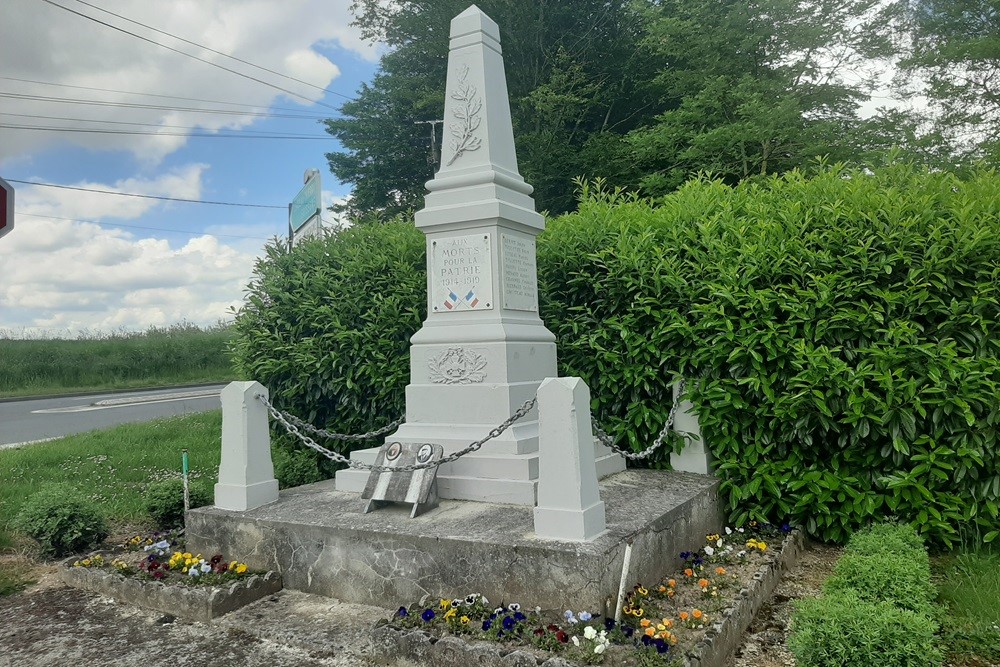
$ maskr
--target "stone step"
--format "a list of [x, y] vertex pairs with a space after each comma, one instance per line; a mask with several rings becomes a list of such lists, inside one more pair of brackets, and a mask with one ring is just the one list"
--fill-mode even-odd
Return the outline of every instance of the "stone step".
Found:
[[[521, 456], [493, 456], [479, 452], [465, 456], [453, 463], [442, 465], [437, 476], [439, 497], [463, 500], [490, 500], [494, 502], [535, 505], [538, 470], [538, 453]], [[336, 487], [338, 491], [361, 493], [365, 488], [370, 472], [362, 469], [344, 469], [336, 472]], [[599, 479], [625, 470], [625, 459], [602, 447], [607, 453], [596, 456], [596, 466]], [[378, 448], [352, 451], [352, 459], [368, 464], [375, 464]]]

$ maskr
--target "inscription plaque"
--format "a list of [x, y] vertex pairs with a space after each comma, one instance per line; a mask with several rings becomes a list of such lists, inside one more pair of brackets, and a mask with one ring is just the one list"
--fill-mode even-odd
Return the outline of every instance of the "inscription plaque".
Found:
[[501, 233], [501, 253], [503, 307], [510, 310], [537, 311], [537, 288], [536, 243], [534, 238]]
[[489, 234], [479, 234], [440, 238], [431, 242], [431, 255], [432, 311], [437, 313], [476, 310], [492, 310], [494, 306], [492, 276], [491, 240]]

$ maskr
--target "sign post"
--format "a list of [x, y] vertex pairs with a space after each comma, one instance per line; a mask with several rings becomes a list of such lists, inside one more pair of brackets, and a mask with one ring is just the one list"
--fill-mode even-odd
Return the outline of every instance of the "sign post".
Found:
[[13, 230], [14, 224], [14, 203], [15, 195], [14, 188], [0, 177], [0, 238]]
[[311, 168], [304, 173], [304, 184], [302, 188], [289, 205], [289, 243], [292, 247], [296, 241], [311, 237], [317, 237], [322, 233], [321, 218], [321, 181], [319, 169]]

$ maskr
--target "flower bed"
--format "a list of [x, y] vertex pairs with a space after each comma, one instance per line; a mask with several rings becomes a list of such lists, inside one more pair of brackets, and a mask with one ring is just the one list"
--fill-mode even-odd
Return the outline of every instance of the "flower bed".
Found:
[[696, 550], [682, 553], [683, 566], [673, 575], [651, 585], [635, 584], [619, 611], [619, 618], [606, 618], [590, 611], [567, 610], [558, 615], [538, 608], [524, 610], [516, 603], [495, 604], [476, 594], [401, 607], [392, 618], [382, 622], [375, 630], [375, 649], [385, 655], [400, 655], [438, 665], [521, 665], [525, 667], [587, 664], [708, 667], [722, 664], [736, 646], [742, 633], [799, 552], [803, 541], [800, 533], [755, 526], [747, 531], [727, 529], [725, 534], [707, 536], [706, 543]]
[[102, 594], [123, 602], [193, 620], [207, 621], [281, 590], [281, 577], [274, 572], [253, 573], [242, 562], [225, 560], [220, 553], [206, 559], [200, 555], [185, 551], [182, 534], [178, 532], [133, 537], [115, 552], [98, 552], [81, 559], [67, 559], [61, 572], [62, 579], [68, 585]]

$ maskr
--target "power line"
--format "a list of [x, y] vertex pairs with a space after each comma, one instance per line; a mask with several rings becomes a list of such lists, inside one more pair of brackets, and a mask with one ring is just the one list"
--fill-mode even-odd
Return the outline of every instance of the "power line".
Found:
[[17, 125], [6, 123], [0, 123], [0, 128], [19, 130], [91, 134], [142, 136], [204, 138], [252, 139], [261, 140], [329, 140], [333, 137], [321, 135], [267, 134], [256, 134], [252, 135], [229, 133], [214, 133], [164, 132], [129, 130], [121, 130], [86, 128], [71, 128], [48, 126]]
[[169, 46], [93, 17], [57, 3], [52, 0], [41, 0], [45, 3], [99, 24], [149, 43], [209, 65], [229, 72], [304, 100], [312, 104], [316, 104], [337, 111], [338, 109], [321, 101], [314, 101], [305, 96], [285, 88], [200, 57]]
[[18, 93], [0, 93], [0, 97], [6, 98], [61, 103], [67, 103], [118, 108], [130, 108], [156, 110], [189, 112], [270, 118], [291, 118], [317, 120], [324, 120], [327, 116], [303, 114], [276, 114], [268, 112], [259, 112], [219, 109], [209, 109], [193, 107], [186, 107], [119, 102], [33, 95]]
[[211, 48], [134, 20], [82, 0], [76, 0], [77, 2], [125, 21], [144, 27], [157, 33], [165, 35], [186, 43], [261, 70], [310, 87], [323, 92], [338, 96], [350, 101], [354, 99], [348, 96], [302, 80], [250, 62], [240, 58]]
[[[182, 129], [191, 131], [204, 130], [204, 127], [153, 123], [148, 123], [71, 117], [39, 115], [37, 114], [26, 114], [6, 112], [0, 112], [0, 116], [10, 116], [36, 119], [55, 120], [61, 120], [75, 122], [98, 123], [163, 128]], [[236, 132], [251, 134], [272, 134], [271, 132], [265, 131], [251, 130], [240, 128], [221, 128]], [[295, 134], [293, 133], [272, 133], [275, 134]]]
[[[261, 109], [263, 105], [255, 105], [217, 100], [170, 95], [86, 86], [58, 83], [4, 76], [0, 76], [0, 80], [11, 81], [49, 86], [69, 88], [100, 92], [104, 92], [169, 99], [216, 104], [223, 104], [232, 106], [245, 107], [252, 109]], [[267, 109], [282, 111], [288, 111], [300, 114], [295, 117], [324, 119], [328, 116], [302, 114], [300, 109], [272, 106]], [[44, 98], [48, 99], [60, 99], [58, 98]], [[240, 113], [234, 111], [231, 113]]]
[[17, 183], [36, 186], [106, 194], [158, 200], [215, 205], [258, 208], [278, 209], [287, 210], [287, 205], [273, 205], [253, 204], [213, 201], [200, 200], [128, 193], [47, 183], [19, 180], [8, 177], [7, 181]]
[[27, 213], [15, 210], [15, 215], [47, 219], [53, 219], [81, 223], [88, 223], [100, 226], [110, 226], [184, 234], [192, 236], [198, 236], [207, 235], [217, 237], [267, 241], [270, 240], [262, 237], [255, 237], [215, 233], [201, 232], [193, 232], [181, 230], [125, 224], [123, 223], [112, 223], [100, 221], [79, 219], [48, 215]]

